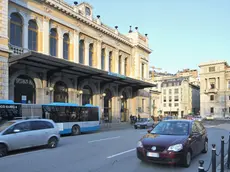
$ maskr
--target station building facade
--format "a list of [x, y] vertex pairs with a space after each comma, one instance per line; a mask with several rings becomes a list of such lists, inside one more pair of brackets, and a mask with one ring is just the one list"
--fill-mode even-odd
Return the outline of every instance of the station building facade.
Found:
[[38, 104], [57, 102], [76, 103], [80, 105], [91, 104], [99, 106], [101, 110], [101, 117], [108, 116], [110, 121], [127, 121], [130, 114], [138, 114], [137, 110], [140, 105], [147, 110], [149, 105], [149, 96], [144, 96], [138, 93], [146, 87], [155, 87], [149, 81], [149, 55], [152, 51], [149, 47], [147, 34], [143, 35], [139, 33], [137, 26], [133, 31], [131, 27], [129, 33], [124, 35], [119, 32], [117, 26], [112, 28], [102, 23], [99, 14], [96, 19], [93, 16], [93, 7], [89, 4], [84, 2], [79, 4], [70, 5], [61, 0], [0, 0], [0, 7], [2, 11], [0, 15], [0, 82], [0, 99], [10, 99], [16, 102]]

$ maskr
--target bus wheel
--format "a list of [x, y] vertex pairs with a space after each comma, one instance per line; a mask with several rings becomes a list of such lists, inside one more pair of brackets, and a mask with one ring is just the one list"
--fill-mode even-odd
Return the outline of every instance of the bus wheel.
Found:
[[80, 132], [80, 127], [78, 125], [74, 125], [72, 128], [72, 135], [78, 135], [82, 132]]

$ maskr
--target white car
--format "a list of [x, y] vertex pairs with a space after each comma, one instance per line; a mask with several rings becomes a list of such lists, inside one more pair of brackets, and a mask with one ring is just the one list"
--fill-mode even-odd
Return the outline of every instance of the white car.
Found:
[[5, 156], [7, 155], [8, 151], [16, 150], [21, 149], [33, 147], [46, 145], [50, 148], [55, 148], [58, 144], [60, 137], [59, 130], [57, 126], [52, 120], [44, 119], [29, 119], [27, 120], [14, 120], [6, 122], [1, 125], [0, 126], [0, 157]]

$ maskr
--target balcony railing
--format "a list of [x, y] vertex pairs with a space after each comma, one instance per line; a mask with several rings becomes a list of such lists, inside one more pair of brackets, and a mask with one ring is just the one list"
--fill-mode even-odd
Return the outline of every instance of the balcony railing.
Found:
[[27, 49], [20, 47], [10, 44], [9, 43], [9, 48], [11, 51], [13, 55], [19, 55], [23, 54], [30, 51], [28, 50], [30, 49]]
[[218, 91], [218, 89], [206, 89], [205, 92], [205, 94], [214, 93], [215, 95]]

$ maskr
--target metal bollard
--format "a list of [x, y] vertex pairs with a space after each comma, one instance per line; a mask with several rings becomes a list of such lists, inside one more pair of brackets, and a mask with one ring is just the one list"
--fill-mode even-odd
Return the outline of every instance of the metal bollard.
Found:
[[212, 144], [212, 172], [216, 172], [216, 145], [214, 144]]
[[224, 136], [221, 136], [221, 172], [224, 172]]
[[205, 172], [204, 168], [203, 164], [204, 166], [204, 161], [203, 160], [199, 160], [199, 163], [198, 172]]
[[228, 147], [228, 155], [227, 166], [229, 170], [230, 168], [230, 132], [229, 134]]

